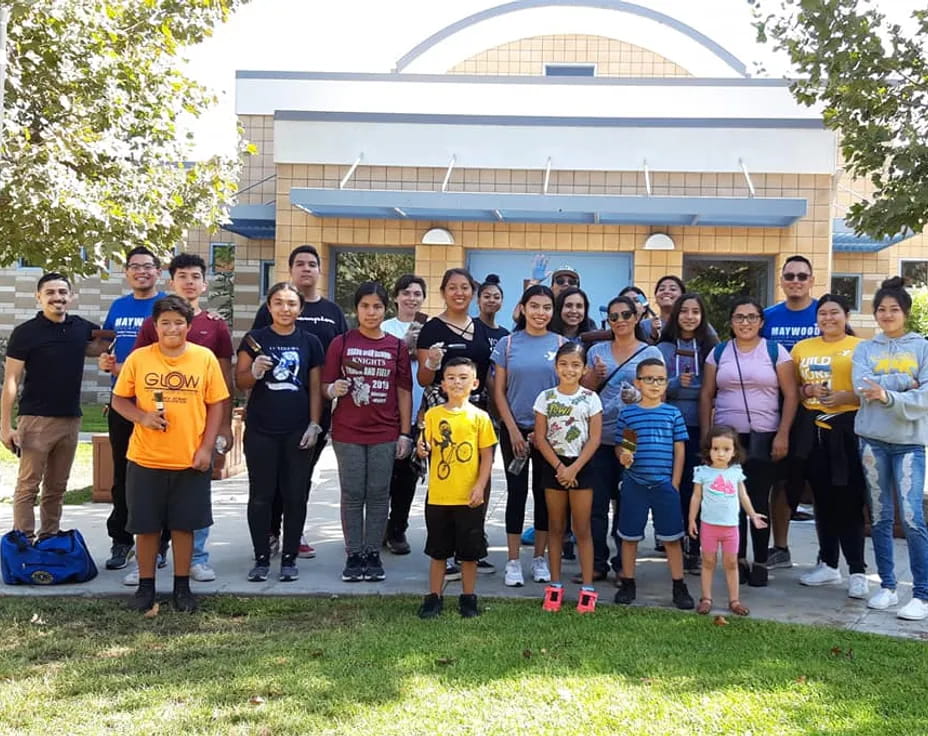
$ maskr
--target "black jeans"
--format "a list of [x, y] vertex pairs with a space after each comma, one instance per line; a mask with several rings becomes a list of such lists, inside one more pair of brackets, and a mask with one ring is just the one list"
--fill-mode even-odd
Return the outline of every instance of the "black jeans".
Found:
[[[529, 459], [518, 475], [512, 475], [507, 468], [514, 457], [514, 453], [508, 431], [503, 427], [500, 432], [500, 443], [503, 461], [506, 468], [507, 498], [505, 520], [507, 534], [521, 534], [523, 530], [529, 483], [529, 466], [531, 466], [531, 482], [534, 505], [534, 527], [536, 531], [548, 532], [548, 517], [542, 477], [540, 470], [546, 462], [540, 452], [532, 445]], [[534, 429], [520, 429], [524, 438]]]
[[114, 544], [125, 544], [130, 546], [134, 544], [134, 536], [126, 531], [126, 525], [128, 512], [126, 500], [126, 485], [127, 453], [130, 439], [135, 425], [110, 407], [107, 414], [108, 429], [113, 463], [112, 510], [107, 520], [107, 531]]
[[[605, 574], [610, 567], [608, 537], [612, 536], [619, 551], [620, 545], [617, 536], [618, 505], [616, 508], [611, 528], [609, 522], [609, 511], [613, 501], [619, 502], [619, 485], [622, 474], [622, 468], [617, 459], [614, 446], [602, 444], [595, 452], [589, 463], [594, 479], [591, 515], [591, 530], [594, 552], [594, 571]], [[613, 561], [614, 570], [619, 570], [621, 565], [618, 553]]]
[[250, 427], [246, 427], [244, 438], [244, 449], [247, 461], [249, 477], [249, 497], [247, 511], [248, 523], [256, 558], [268, 558], [270, 554], [269, 539], [271, 528], [273, 504], [276, 496], [280, 496], [283, 513], [283, 527], [282, 554], [296, 556], [306, 517], [307, 483], [310, 450], [300, 450], [299, 443], [304, 431], [300, 429], [287, 434], [275, 435], [265, 434]]
[[[743, 465], [743, 470], [746, 477], [745, 484], [747, 493], [756, 512], [768, 516], [771, 489], [777, 474], [777, 464], [772, 461], [749, 459]], [[770, 536], [770, 528], [758, 529], [750, 523], [750, 533], [753, 550], [753, 562], [766, 565]], [[742, 509], [739, 514], [739, 529], [740, 533], [738, 557], [745, 560], [747, 553], [748, 520]], [[749, 447], [750, 435], [745, 433], [739, 436], [742, 447]]]
[[[305, 452], [303, 462], [308, 462], [308, 469], [304, 493], [304, 504], [308, 503], [314, 470], [327, 443], [327, 434], [321, 434], [314, 447], [310, 450]], [[272, 536], [279, 537], [285, 504], [280, 489], [276, 489], [272, 503], [272, 519], [270, 528]]]
[[408, 527], [409, 514], [419, 477], [414, 465], [411, 461], [411, 456], [394, 462], [390, 487], [390, 507], [386, 533], [388, 538], [396, 538], [405, 533]]

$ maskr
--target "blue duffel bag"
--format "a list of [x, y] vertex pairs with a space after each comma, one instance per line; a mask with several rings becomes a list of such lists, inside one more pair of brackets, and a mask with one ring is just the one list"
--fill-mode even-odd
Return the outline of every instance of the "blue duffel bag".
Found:
[[79, 531], [70, 529], [32, 543], [25, 534], [19, 531], [11, 531], [5, 534], [0, 541], [0, 566], [4, 583], [9, 584], [49, 585], [85, 582], [97, 577], [97, 568]]

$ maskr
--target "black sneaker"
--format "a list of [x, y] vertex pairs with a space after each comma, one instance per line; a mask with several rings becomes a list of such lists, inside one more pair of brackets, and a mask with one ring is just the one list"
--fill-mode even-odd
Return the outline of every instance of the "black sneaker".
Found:
[[247, 580], [251, 582], [263, 582], [267, 581], [269, 574], [269, 564], [267, 560], [258, 560], [255, 565], [248, 573]]
[[346, 565], [342, 573], [341, 579], [345, 582], [358, 582], [364, 580], [364, 558], [359, 554], [351, 554], [347, 556]]
[[111, 557], [105, 563], [105, 568], [109, 570], [117, 570], [125, 568], [133, 554], [133, 545], [129, 544], [115, 543], [111, 546]]
[[681, 610], [692, 610], [695, 606], [694, 600], [689, 593], [686, 584], [681, 578], [680, 580], [673, 580], [673, 592], [672, 597], [675, 607]]
[[615, 593], [614, 601], [616, 604], [629, 605], [636, 599], [636, 582], [634, 578], [619, 578], [619, 590]]
[[293, 557], [289, 555], [282, 556], [279, 577], [280, 582], [292, 582], [298, 580], [299, 576], [299, 572]]
[[198, 608], [198, 604], [196, 599], [188, 587], [175, 589], [173, 593], [173, 607], [177, 612], [188, 613], [194, 613]]
[[387, 537], [385, 543], [389, 552], [395, 555], [405, 555], [410, 554], [411, 548], [404, 533], [400, 532], [398, 533]]
[[132, 610], [144, 613], [152, 608], [155, 603], [155, 590], [153, 586], [144, 588], [140, 586], [127, 603], [127, 607]]
[[575, 544], [573, 542], [565, 541], [562, 547], [562, 559], [570, 561], [576, 560]]
[[446, 564], [444, 579], [446, 581], [456, 581], [461, 579], [461, 572], [460, 567], [456, 565], [451, 561], [447, 561]]
[[490, 562], [485, 558], [478, 560], [476, 564], [477, 572], [479, 574], [492, 574], [496, 572], [496, 567]]
[[477, 596], [474, 594], [461, 594], [459, 597], [459, 613], [462, 618], [472, 618], [480, 615], [477, 605]]
[[748, 574], [747, 584], [752, 587], [767, 587], [768, 583], [768, 570], [765, 565], [757, 563], [753, 563]]
[[385, 580], [385, 572], [381, 560], [379, 552], [371, 550], [366, 555], [364, 561], [363, 580], [370, 582], [379, 582]]
[[429, 619], [438, 617], [442, 613], [443, 607], [443, 598], [436, 594], [432, 593], [424, 597], [423, 602], [418, 610], [418, 617], [422, 619]]

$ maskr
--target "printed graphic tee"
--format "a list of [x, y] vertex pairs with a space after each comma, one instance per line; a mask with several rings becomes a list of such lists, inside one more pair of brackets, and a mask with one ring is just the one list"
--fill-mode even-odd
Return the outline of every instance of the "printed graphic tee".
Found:
[[[138, 299], [132, 294], [125, 295], [114, 300], [109, 309], [103, 325], [103, 330], [112, 330], [116, 333], [114, 354], [117, 363], [122, 364], [131, 352], [144, 320], [151, 315], [154, 303], [167, 295], [163, 292], [159, 292], [155, 295], [146, 299]], [[116, 377], [112, 376], [112, 383], [116, 382]]]
[[[321, 298], [314, 302], [305, 302], [297, 321], [299, 327], [315, 335], [320, 341], [324, 350], [327, 350], [331, 342], [336, 336], [347, 332], [348, 327], [344, 314], [339, 306], [326, 298]], [[272, 325], [272, 319], [266, 303], [261, 305], [255, 317], [252, 330]]]
[[802, 310], [790, 310], [784, 301], [764, 310], [764, 322], [761, 332], [761, 336], [778, 343], [789, 352], [798, 341], [820, 335], [820, 330], [817, 323], [817, 304], [814, 299], [809, 306]]
[[[792, 349], [791, 356], [798, 369], [802, 384], [820, 384], [827, 381], [831, 391], [853, 391], [852, 374], [853, 352], [862, 339], [849, 335], [836, 342], [827, 342], [820, 338], [813, 338], [801, 341]], [[802, 405], [809, 410], [837, 413], [857, 410], [857, 405], [849, 404], [828, 408], [824, 407], [816, 397], [802, 397]]]
[[506, 370], [506, 398], [514, 418], [519, 427], [529, 428], [534, 426], [534, 408], [535, 401], [541, 391], [556, 386], [558, 382], [554, 359], [558, 349], [567, 340], [554, 332], [547, 332], [543, 335], [530, 335], [523, 330], [519, 330], [501, 339], [493, 350], [491, 358], [492, 363]]
[[702, 485], [701, 520], [707, 523], [722, 526], [737, 526], [739, 521], [740, 502], [738, 491], [739, 485], [746, 477], [740, 465], [735, 464], [727, 468], [719, 470], [706, 465], [701, 465], [694, 468], [693, 475], [693, 483]]
[[386, 333], [379, 339], [370, 339], [356, 329], [337, 337], [332, 341], [326, 354], [322, 382], [328, 384], [340, 379], [347, 379], [350, 385], [348, 393], [337, 401], [332, 417], [332, 436], [335, 441], [349, 443], [368, 445], [394, 441], [399, 437], [400, 425], [398, 389], [411, 390], [411, 372], [409, 355], [405, 343], [394, 336]]
[[539, 394], [534, 405], [534, 411], [547, 417], [547, 440], [556, 454], [563, 457], [575, 458], [579, 456], [589, 437], [589, 422], [591, 417], [602, 412], [602, 406], [599, 396], [591, 390], [581, 387], [573, 394], [563, 394], [556, 388], [547, 389]]
[[162, 392], [168, 426], [166, 430], [154, 430], [135, 423], [127, 454], [128, 459], [144, 467], [156, 469], [183, 470], [191, 467], [194, 455], [201, 445], [206, 425], [207, 405], [222, 402], [230, 397], [216, 357], [210, 350], [188, 342], [184, 353], [176, 357], [165, 356], [157, 344], [135, 350], [126, 358], [112, 393], [117, 396], [134, 399], [137, 406], [145, 412], [156, 410], [155, 392]]
[[431, 448], [429, 474], [428, 503], [434, 505], [467, 505], [479, 473], [479, 450], [497, 444], [497, 438], [488, 414], [470, 403], [459, 409], [450, 409], [443, 405], [428, 410], [425, 415], [424, 435]]

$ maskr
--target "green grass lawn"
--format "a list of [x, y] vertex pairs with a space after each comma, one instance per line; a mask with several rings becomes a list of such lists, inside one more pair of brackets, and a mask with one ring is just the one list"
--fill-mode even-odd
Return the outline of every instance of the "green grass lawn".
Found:
[[82, 415], [81, 428], [80, 432], [104, 433], [108, 433], [108, 428], [107, 417], [102, 413], [106, 405], [102, 404], [91, 403], [91, 404], [81, 404]]
[[[83, 442], [78, 444], [68, 483], [69, 492], [76, 489], [85, 489], [93, 483], [93, 454], [91, 442]], [[17, 477], [20, 459], [0, 444], [0, 502], [8, 501], [12, 499]], [[66, 502], [75, 503], [74, 499]]]
[[593, 616], [542, 613], [538, 601], [489, 600], [480, 619], [464, 621], [451, 609], [438, 621], [422, 622], [414, 616], [417, 598], [368, 596], [337, 598], [211, 598], [195, 616], [173, 614], [166, 605], [155, 619], [123, 611], [120, 600], [6, 599], [0, 625], [0, 731], [5, 733], [318, 734], [686, 734], [924, 734], [928, 685], [928, 644], [899, 640], [832, 629], [730, 619], [726, 626], [692, 614], [604, 605]]

